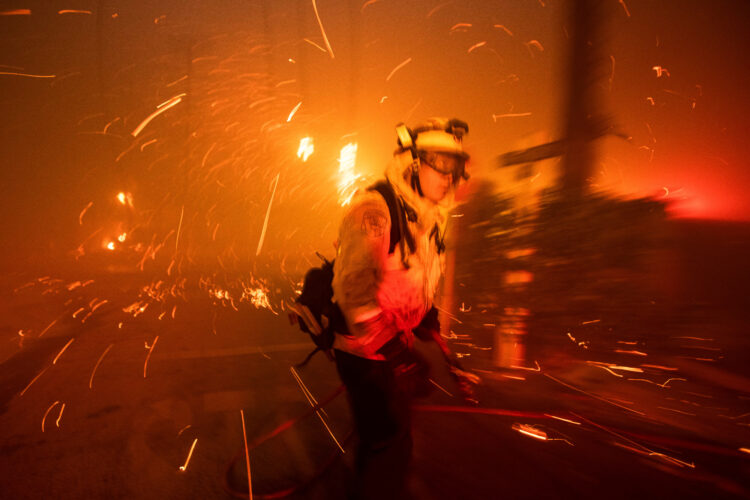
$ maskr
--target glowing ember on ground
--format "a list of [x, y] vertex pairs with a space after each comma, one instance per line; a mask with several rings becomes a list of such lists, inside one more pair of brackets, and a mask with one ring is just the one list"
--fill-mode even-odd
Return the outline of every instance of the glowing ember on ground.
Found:
[[547, 435], [545, 432], [538, 429], [530, 425], [524, 424], [513, 424], [512, 429], [520, 433], [533, 438], [540, 440], [547, 440]]
[[192, 444], [185, 462], [182, 466], [178, 467], [180, 471], [186, 471], [188, 465], [198, 440], [199, 439], [195, 438]]

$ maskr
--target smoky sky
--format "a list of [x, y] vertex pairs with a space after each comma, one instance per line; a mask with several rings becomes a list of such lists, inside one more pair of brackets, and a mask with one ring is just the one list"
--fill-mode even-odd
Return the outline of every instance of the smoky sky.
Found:
[[[358, 143], [357, 167], [364, 176], [379, 176], [395, 147], [395, 123], [414, 123], [432, 116], [456, 116], [470, 122], [468, 141], [474, 176], [490, 175], [501, 153], [561, 137], [568, 56], [567, 3], [557, 0], [470, 1], [318, 0], [319, 24], [311, 1], [124, 1], [5, 1], [0, 17], [0, 73], [0, 96], [5, 256], [68, 251], [90, 235], [77, 218], [89, 201], [101, 208], [120, 188], [138, 191], [153, 220], [173, 225], [187, 199], [200, 198], [191, 211], [190, 223], [213, 233], [220, 213], [232, 231], [248, 230], [247, 247], [260, 230], [275, 176], [279, 174], [279, 220], [269, 220], [279, 248], [310, 235], [328, 238], [333, 233], [319, 221], [333, 216], [325, 200], [337, 196], [333, 188], [339, 151], [346, 143]], [[747, 131], [748, 92], [747, 33], [750, 7], [746, 1], [693, 1], [613, 0], [612, 16], [601, 21], [606, 30], [602, 50], [609, 60], [602, 109], [631, 140], [608, 138], [598, 141], [596, 174], [591, 183], [597, 188], [628, 196], [655, 196], [671, 200], [680, 216], [740, 220], [750, 219]], [[184, 100], [146, 126], [143, 139], [131, 136], [136, 126], [162, 103], [184, 93]], [[295, 155], [300, 138], [307, 136], [316, 140], [315, 162], [300, 165]], [[320, 216], [294, 216], [299, 203], [320, 211]], [[207, 174], [212, 163], [234, 168]], [[241, 196], [228, 190], [227, 186], [241, 186]]]

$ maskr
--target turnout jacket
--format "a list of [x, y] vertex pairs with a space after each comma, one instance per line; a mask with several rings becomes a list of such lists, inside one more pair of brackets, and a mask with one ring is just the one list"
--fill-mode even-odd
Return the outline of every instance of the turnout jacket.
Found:
[[368, 359], [381, 360], [386, 359], [378, 350], [389, 341], [404, 334], [406, 342], [411, 343], [413, 330], [431, 308], [444, 270], [443, 242], [449, 209], [452, 204], [452, 192], [438, 205], [422, 197], [411, 188], [411, 157], [408, 153], [394, 158], [386, 170], [386, 179], [393, 187], [397, 198], [403, 205], [406, 225], [402, 225], [402, 239], [389, 255], [391, 221], [388, 206], [382, 195], [376, 191], [360, 191], [354, 197], [341, 222], [334, 265], [333, 300], [341, 308], [349, 330], [348, 334], [335, 334], [334, 348]]

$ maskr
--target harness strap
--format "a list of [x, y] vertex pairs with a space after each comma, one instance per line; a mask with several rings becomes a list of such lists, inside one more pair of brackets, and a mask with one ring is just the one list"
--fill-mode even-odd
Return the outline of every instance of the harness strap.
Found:
[[413, 210], [403, 204], [402, 200], [398, 199], [392, 185], [387, 181], [380, 181], [369, 188], [369, 190], [379, 192], [386, 202], [388, 208], [391, 221], [391, 228], [389, 248], [389, 254], [393, 253], [397, 244], [401, 246], [403, 263], [408, 268], [406, 260], [405, 244], [408, 245], [410, 253], [415, 252], [416, 244], [414, 238], [408, 229], [407, 222], [407, 217], [411, 218], [416, 216]]

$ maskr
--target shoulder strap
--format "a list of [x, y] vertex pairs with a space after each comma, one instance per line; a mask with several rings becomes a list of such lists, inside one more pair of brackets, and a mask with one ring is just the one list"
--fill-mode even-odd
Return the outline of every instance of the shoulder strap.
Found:
[[385, 200], [388, 207], [391, 222], [391, 226], [389, 250], [389, 254], [393, 253], [397, 244], [399, 243], [402, 237], [402, 229], [401, 231], [402, 217], [399, 209], [399, 205], [393, 188], [388, 181], [382, 180], [370, 187], [369, 190], [379, 192]]

